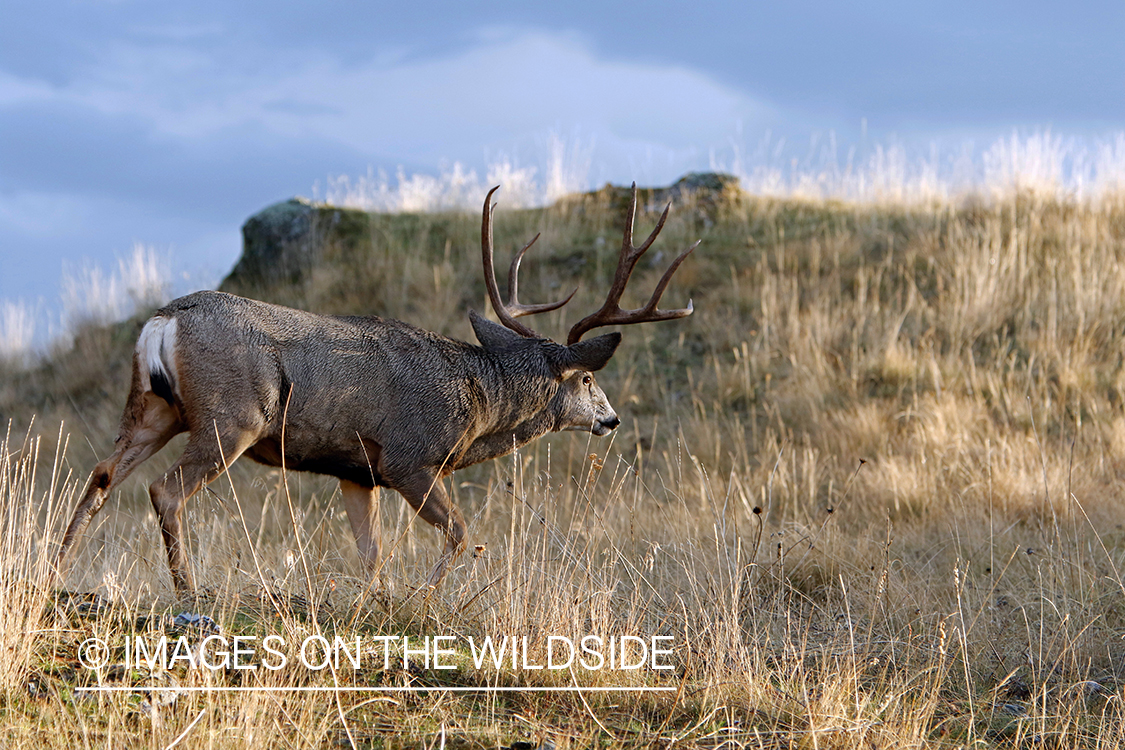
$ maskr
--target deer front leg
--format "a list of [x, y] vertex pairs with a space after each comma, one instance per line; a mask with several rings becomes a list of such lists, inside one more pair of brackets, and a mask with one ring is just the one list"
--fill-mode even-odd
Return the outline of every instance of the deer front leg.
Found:
[[463, 549], [466, 530], [464, 521], [458, 509], [453, 506], [446, 493], [441, 479], [430, 470], [419, 470], [393, 485], [415, 510], [421, 518], [437, 528], [445, 535], [446, 541], [444, 550], [428, 579], [428, 584], [432, 587], [437, 587], [445, 575], [449, 566]]
[[381, 573], [380, 514], [380, 506], [377, 488], [364, 486], [341, 478], [340, 487], [342, 496], [350, 524], [356, 540], [359, 555], [369, 576]]

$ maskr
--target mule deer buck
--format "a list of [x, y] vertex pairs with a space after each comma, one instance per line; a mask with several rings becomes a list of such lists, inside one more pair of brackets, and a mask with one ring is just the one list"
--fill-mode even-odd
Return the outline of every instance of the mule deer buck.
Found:
[[674, 272], [699, 242], [685, 249], [664, 273], [646, 306], [624, 311], [618, 305], [634, 267], [664, 226], [670, 203], [649, 238], [637, 248], [631, 242], [637, 195], [634, 184], [618, 266], [604, 305], [571, 327], [566, 346], [542, 337], [516, 319], [560, 308], [574, 296], [553, 303], [526, 305], [519, 303], [517, 275], [521, 260], [539, 234], [516, 254], [510, 266], [507, 303], [500, 298], [493, 267], [492, 188], [485, 200], [481, 234], [483, 267], [489, 300], [502, 326], [469, 311], [479, 347], [386, 318], [324, 316], [208, 290], [179, 298], [156, 312], [141, 330], [133, 358], [131, 386], [112, 456], [99, 463], [66, 531], [57, 560], [60, 576], [77, 541], [111, 493], [134, 469], [182, 431], [190, 433], [183, 455], [150, 488], [176, 590], [186, 592], [194, 588], [184, 543], [182, 514], [185, 502], [243, 454], [263, 464], [336, 476], [361, 559], [372, 575], [380, 568], [378, 487], [396, 489], [423, 519], [444, 532], [446, 546], [428, 580], [435, 587], [465, 542], [466, 524], [448, 497], [442, 481], [457, 469], [504, 455], [550, 432], [575, 429], [605, 436], [621, 423], [592, 374], [606, 365], [621, 341], [618, 331], [582, 340], [594, 328], [682, 318], [693, 309], [661, 310], [656, 307]]

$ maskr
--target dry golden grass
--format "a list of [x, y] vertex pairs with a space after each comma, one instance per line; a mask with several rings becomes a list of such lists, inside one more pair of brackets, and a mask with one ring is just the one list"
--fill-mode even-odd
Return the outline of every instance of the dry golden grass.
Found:
[[[90, 334], [82, 349], [0, 378], [0, 412], [17, 420], [0, 455], [0, 635], [4, 746], [353, 746], [613, 747], [646, 744], [691, 747], [1118, 747], [1122, 744], [1125, 616], [1125, 358], [1125, 203], [1069, 204], [1020, 195], [995, 203], [908, 209], [738, 199], [722, 206], [678, 206], [659, 244], [664, 257], [701, 235], [704, 242], [667, 295], [669, 306], [694, 296], [697, 314], [679, 323], [636, 327], [600, 379], [624, 421], [612, 440], [562, 435], [454, 476], [453, 493], [470, 523], [470, 549], [437, 593], [416, 590], [439, 551], [439, 534], [415, 522], [400, 497], [384, 494], [384, 535], [393, 592], [371, 592], [363, 579], [333, 481], [238, 464], [191, 504], [187, 521], [201, 594], [196, 601], [175, 601], [145, 487], [171, 460], [159, 456], [127, 482], [88, 534], [63, 596], [44, 588], [52, 546], [96, 456], [107, 451], [127, 384], [118, 378], [137, 322]], [[167, 630], [160, 617], [187, 610], [212, 616], [229, 635], [384, 635], [527, 636], [541, 664], [546, 636], [672, 635], [676, 670], [582, 673], [514, 668], [462, 669], [264, 670], [85, 670], [76, 661], [77, 644], [94, 635], [110, 641]], [[471, 337], [463, 309], [484, 306], [471, 216], [374, 217], [365, 255], [333, 257], [300, 287], [272, 290], [271, 299], [322, 311], [383, 313], [460, 338]], [[581, 283], [570, 314], [593, 307], [613, 268], [619, 211], [592, 202], [498, 216], [498, 249], [509, 250], [541, 229], [540, 254], [525, 261], [524, 298], [544, 300]], [[562, 686], [579, 685], [672, 687], [669, 693], [188, 692], [182, 687]], [[557, 337], [566, 329], [565, 311], [545, 316], [538, 329]], [[658, 260], [633, 282], [640, 297], [664, 264]], [[75, 688], [99, 683], [128, 691], [91, 695]]]

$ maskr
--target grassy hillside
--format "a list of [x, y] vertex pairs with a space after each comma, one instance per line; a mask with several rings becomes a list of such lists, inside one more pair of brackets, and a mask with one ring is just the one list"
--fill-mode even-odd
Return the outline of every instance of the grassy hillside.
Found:
[[[630, 303], [641, 303], [675, 251], [702, 237], [664, 298], [668, 308], [693, 299], [697, 313], [682, 321], [631, 327], [600, 381], [624, 422], [611, 439], [563, 434], [455, 476], [451, 488], [470, 525], [470, 548], [439, 593], [416, 592], [440, 548], [438, 533], [414, 523], [397, 494], [383, 496], [384, 540], [395, 590], [372, 597], [362, 577], [333, 481], [240, 464], [194, 500], [188, 518], [200, 600], [175, 602], [145, 487], [170, 463], [176, 443], [134, 475], [88, 534], [65, 589], [93, 593], [114, 605], [96, 617], [41, 588], [50, 543], [95, 459], [108, 453], [127, 388], [128, 355], [143, 319], [89, 331], [39, 365], [0, 372], [0, 415], [13, 423], [3, 451], [1, 642], [14, 657], [1, 671], [7, 744], [167, 744], [186, 731], [179, 747], [242, 745], [231, 725], [273, 744], [297, 730], [312, 745], [461, 742], [484, 746], [622, 746], [636, 743], [823, 747], [1003, 745], [1114, 748], [1123, 731], [1125, 568], [1125, 204], [1045, 201], [1032, 196], [922, 208], [771, 201], [732, 194], [679, 206], [632, 281]], [[494, 636], [673, 635], [675, 670], [585, 674], [507, 667], [491, 672], [392, 669], [340, 674], [291, 669], [268, 674], [270, 685], [638, 685], [676, 688], [669, 693], [342, 694], [181, 693], [160, 706], [152, 685], [247, 685], [266, 676], [142, 670], [92, 673], [75, 664], [74, 649], [91, 632], [110, 639], [157, 630], [158, 614], [186, 609], [212, 615], [230, 633], [310, 633]], [[256, 297], [320, 312], [379, 314], [472, 341], [466, 308], [486, 309], [479, 259], [479, 216], [371, 215], [348, 212], [320, 262], [291, 285], [228, 283]], [[521, 299], [541, 302], [580, 287], [570, 305], [530, 323], [555, 339], [600, 303], [613, 271], [624, 217], [617, 192], [607, 191], [546, 209], [497, 213], [497, 265], [538, 231], [544, 234], [523, 264]], [[137, 690], [85, 698], [73, 688], [98, 682]], [[648, 234], [657, 213], [639, 215], [637, 234]]]

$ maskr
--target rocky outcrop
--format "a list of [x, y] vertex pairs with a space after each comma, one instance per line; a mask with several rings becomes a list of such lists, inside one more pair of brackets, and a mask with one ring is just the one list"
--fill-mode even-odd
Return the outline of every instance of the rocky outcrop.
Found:
[[[242, 228], [243, 252], [238, 262], [220, 286], [221, 290], [261, 298], [268, 297], [271, 290], [299, 285], [321, 263], [359, 258], [372, 250], [372, 221], [368, 212], [314, 203], [302, 198], [294, 198], [267, 207], [247, 220]], [[638, 197], [642, 205], [659, 210], [669, 201], [673, 201], [679, 210], [686, 209], [705, 222], [714, 221], [723, 208], [736, 204], [745, 197], [735, 176], [718, 173], [689, 173], [669, 187], [639, 188]], [[630, 188], [608, 184], [600, 190], [565, 197], [558, 203], [578, 211], [586, 210], [591, 202], [622, 216], [631, 194]]]
[[[742, 200], [745, 196], [737, 177], [729, 174], [710, 172], [688, 173], [669, 187], [638, 188], [638, 200], [642, 205], [659, 209], [670, 201], [678, 207], [688, 206], [697, 212], [713, 220], [719, 211]], [[608, 202], [611, 210], [624, 212], [631, 195], [631, 187], [617, 186], [607, 183], [602, 189], [573, 197], [580, 200], [592, 198]]]
[[342, 247], [353, 248], [357, 243], [370, 242], [368, 213], [362, 211], [312, 203], [304, 198], [294, 198], [267, 207], [247, 220], [242, 227], [243, 249], [241, 257], [219, 288], [238, 294], [252, 295], [256, 291], [278, 285], [298, 283], [329, 254]]

